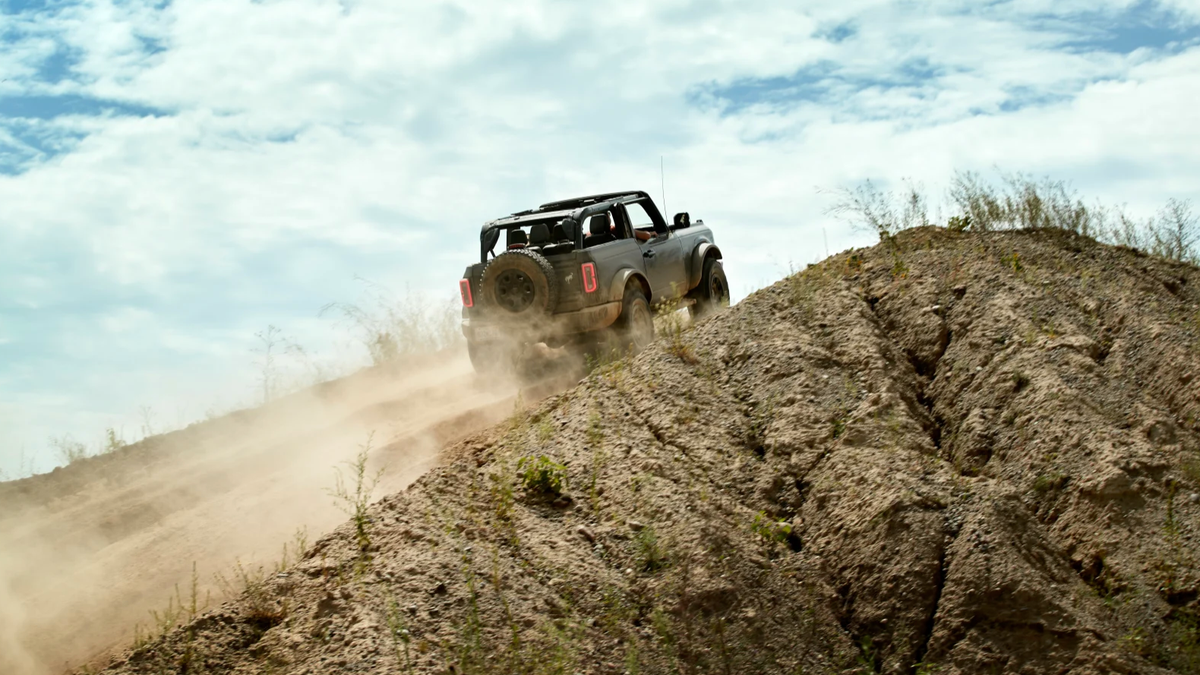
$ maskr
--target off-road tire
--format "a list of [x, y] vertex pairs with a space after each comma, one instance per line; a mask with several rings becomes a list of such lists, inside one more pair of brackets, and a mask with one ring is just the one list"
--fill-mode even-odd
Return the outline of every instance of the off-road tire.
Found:
[[522, 322], [551, 314], [557, 305], [559, 289], [555, 271], [550, 262], [538, 252], [526, 249], [509, 250], [492, 259], [483, 270], [480, 282], [480, 301], [490, 317], [502, 321]]
[[721, 261], [714, 257], [709, 257], [704, 260], [700, 284], [687, 295], [695, 301], [689, 308], [689, 312], [693, 320], [698, 320], [714, 314], [721, 309], [729, 306], [730, 299], [728, 282]]
[[621, 313], [613, 325], [623, 352], [633, 355], [639, 353], [651, 344], [655, 335], [655, 329], [652, 312], [645, 294], [637, 284], [632, 283], [627, 285], [623, 296]]

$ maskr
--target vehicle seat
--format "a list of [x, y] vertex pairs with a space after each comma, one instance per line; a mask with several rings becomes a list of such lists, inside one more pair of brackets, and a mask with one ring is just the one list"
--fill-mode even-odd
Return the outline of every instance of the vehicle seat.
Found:
[[587, 248], [611, 242], [616, 241], [617, 237], [611, 232], [611, 216], [607, 213], [591, 215], [589, 229], [590, 235], [585, 238], [583, 247]]
[[528, 243], [529, 247], [536, 247], [540, 249], [550, 242], [550, 235], [548, 226], [544, 223], [536, 223], [531, 226], [529, 234]]
[[528, 239], [526, 234], [523, 230], [519, 229], [512, 229], [507, 231], [506, 242], [507, 250], [525, 248], [528, 244]]
[[557, 223], [550, 230], [550, 242], [542, 247], [542, 251], [543, 255], [555, 255], [568, 252], [574, 250], [574, 242], [569, 239], [566, 234], [565, 229], [561, 224]]

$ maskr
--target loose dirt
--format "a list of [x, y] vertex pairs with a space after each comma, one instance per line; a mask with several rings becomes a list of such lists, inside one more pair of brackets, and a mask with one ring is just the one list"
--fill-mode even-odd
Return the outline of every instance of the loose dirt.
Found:
[[190, 605], [194, 569], [198, 602], [223, 593], [215, 576], [236, 577], [237, 563], [250, 570], [295, 556], [297, 534], [314, 538], [345, 519], [327, 492], [335, 486], [335, 467], [347, 460], [374, 434], [370, 471], [383, 470], [378, 494], [398, 491], [435, 464], [442, 445], [512, 414], [514, 387], [480, 388], [465, 357], [422, 365], [370, 370], [271, 403], [267, 406], [196, 425], [43, 475], [0, 485], [0, 674], [29, 675], [61, 672], [131, 643], [135, 626], [153, 631], [152, 613], [178, 609], [177, 599]]
[[760, 292], [691, 330], [668, 331], [645, 354], [598, 368], [575, 388], [448, 447], [438, 467], [375, 505], [365, 521], [344, 524], [309, 547], [301, 561], [174, 632], [113, 658], [108, 673], [725, 673], [1200, 673], [1200, 532], [1200, 271], [1055, 232], [964, 234], [920, 227], [872, 249], [845, 252]]

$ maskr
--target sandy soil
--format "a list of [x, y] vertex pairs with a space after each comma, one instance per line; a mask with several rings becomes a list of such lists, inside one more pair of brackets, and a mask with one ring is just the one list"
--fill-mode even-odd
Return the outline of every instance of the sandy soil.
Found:
[[115, 456], [98, 457], [49, 474], [0, 486], [0, 674], [41, 675], [102, 657], [111, 647], [128, 645], [136, 624], [153, 624], [150, 612], [166, 610], [178, 584], [188, 602], [194, 564], [201, 597], [220, 598], [221, 588], [214, 574], [229, 574], [238, 561], [250, 566], [277, 563], [300, 530], [316, 537], [346, 519], [327, 492], [335, 486], [335, 466], [351, 458], [373, 432], [372, 470], [384, 470], [377, 495], [400, 490], [435, 463], [441, 445], [511, 414], [514, 388], [480, 388], [465, 356], [416, 367], [369, 371], [284, 398], [260, 409], [201, 424], [133, 446]]

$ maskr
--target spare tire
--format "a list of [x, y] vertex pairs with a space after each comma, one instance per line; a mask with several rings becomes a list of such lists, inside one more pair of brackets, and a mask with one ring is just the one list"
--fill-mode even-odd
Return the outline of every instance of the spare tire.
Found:
[[558, 287], [553, 265], [537, 251], [526, 249], [514, 249], [503, 253], [491, 260], [482, 272], [480, 284], [481, 303], [498, 319], [521, 320], [533, 319], [553, 312], [558, 302]]

